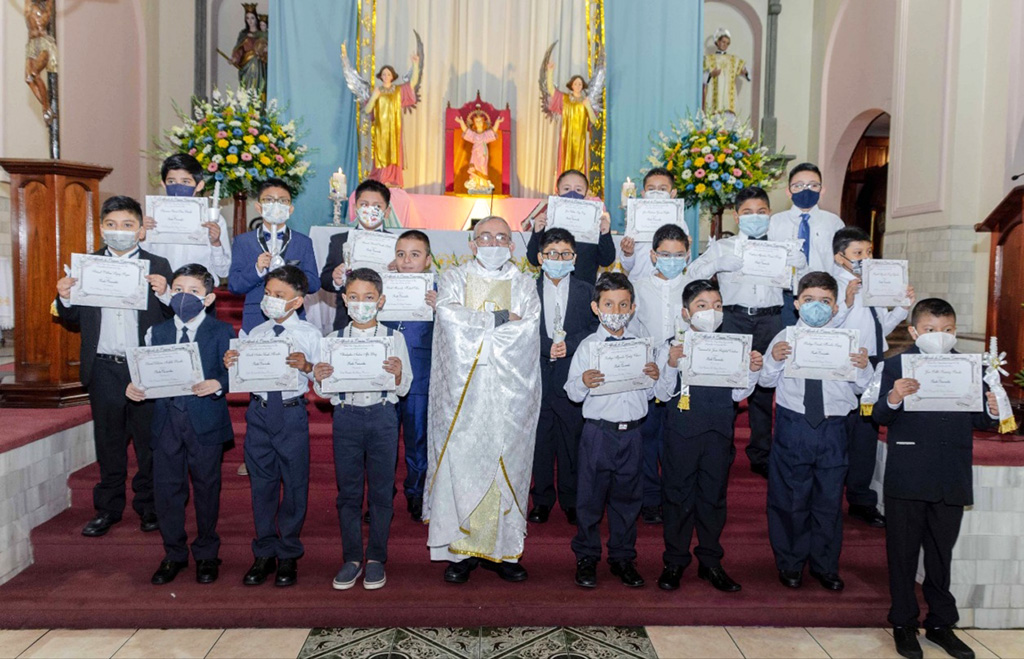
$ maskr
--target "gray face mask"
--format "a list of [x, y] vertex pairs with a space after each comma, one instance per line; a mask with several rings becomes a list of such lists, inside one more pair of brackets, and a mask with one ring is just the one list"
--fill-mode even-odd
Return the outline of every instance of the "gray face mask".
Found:
[[138, 233], [134, 231], [108, 230], [103, 230], [102, 233], [105, 244], [112, 250], [119, 252], [126, 252], [133, 249], [138, 243]]

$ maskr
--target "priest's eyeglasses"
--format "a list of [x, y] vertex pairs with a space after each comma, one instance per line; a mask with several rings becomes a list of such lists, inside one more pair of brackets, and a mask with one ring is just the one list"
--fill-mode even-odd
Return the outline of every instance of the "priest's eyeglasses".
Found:
[[558, 260], [566, 260], [564, 261], [572, 260], [575, 256], [575, 252], [571, 251], [566, 251], [560, 252], [552, 250], [553, 251], [542, 252], [545, 259], [557, 261]]
[[474, 242], [480, 246], [490, 246], [494, 245], [501, 246], [508, 246], [511, 242], [511, 236], [506, 234], [501, 234], [493, 235], [488, 233], [484, 233], [474, 238]]
[[804, 182], [798, 182], [789, 186], [790, 191], [794, 193], [800, 192], [806, 189], [817, 192], [820, 192], [822, 188], [822, 184], [818, 182], [802, 183]]

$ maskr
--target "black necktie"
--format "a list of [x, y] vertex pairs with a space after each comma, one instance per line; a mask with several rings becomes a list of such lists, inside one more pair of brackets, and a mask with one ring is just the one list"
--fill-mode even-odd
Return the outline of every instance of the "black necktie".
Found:
[[883, 329], [878, 314], [877, 308], [871, 306], [870, 310], [875, 332], [875, 341], [876, 357], [877, 361], [881, 361], [884, 353], [884, 338]]
[[626, 339], [626, 337], [625, 336], [621, 337], [609, 336], [605, 339], [606, 342], [617, 341], [622, 341]]
[[[272, 391], [267, 393], [267, 413], [266, 418], [268, 430], [275, 435], [283, 429], [283, 397], [281, 391]], [[273, 331], [276, 336], [280, 336], [286, 329], [280, 324], [274, 324]]]
[[804, 379], [805, 389], [804, 395], [805, 417], [808, 422], [813, 428], [817, 428], [825, 419], [824, 403], [823, 398], [822, 380], [816, 379]]
[[[173, 404], [178, 410], [186, 410], [186, 396], [175, 396], [173, 399]], [[179, 344], [184, 344], [189, 343], [188, 328], [187, 326], [183, 326]]]

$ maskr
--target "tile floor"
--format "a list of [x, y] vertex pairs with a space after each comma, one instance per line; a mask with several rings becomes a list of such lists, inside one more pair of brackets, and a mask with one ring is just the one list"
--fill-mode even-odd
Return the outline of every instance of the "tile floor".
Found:
[[[155, 630], [151, 629], [63, 630], [0, 630], [0, 659], [17, 657], [32, 658], [86, 657], [122, 659], [160, 657], [225, 659], [234, 657], [364, 659], [592, 659], [783, 658], [816, 657], [838, 659], [856, 659], [874, 657], [898, 658], [888, 629], [707, 627], [553, 627], [539, 628], [519, 627], [515, 628], [430, 628], [248, 629], [213, 630], [197, 629]], [[975, 650], [978, 658], [1024, 659], [1024, 630], [962, 630], [959, 635]], [[921, 637], [925, 659], [947, 657], [943, 651]]]

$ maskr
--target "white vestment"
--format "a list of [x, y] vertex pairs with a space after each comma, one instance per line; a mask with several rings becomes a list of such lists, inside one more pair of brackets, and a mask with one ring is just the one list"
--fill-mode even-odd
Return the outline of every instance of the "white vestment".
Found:
[[[433, 359], [429, 397], [428, 464], [424, 502], [424, 520], [429, 522], [428, 544], [432, 560], [460, 561], [471, 556], [497, 561], [515, 561], [522, 555], [526, 530], [526, 515], [541, 394], [539, 362], [539, 336], [540, 304], [535, 280], [510, 262], [497, 271], [488, 271], [475, 261], [444, 272], [439, 284], [433, 340]], [[506, 295], [487, 300], [486, 310], [476, 310], [466, 305], [467, 279], [470, 285], [470, 305], [481, 298], [473, 292], [496, 281]], [[495, 327], [494, 310], [507, 310], [522, 318]]]

